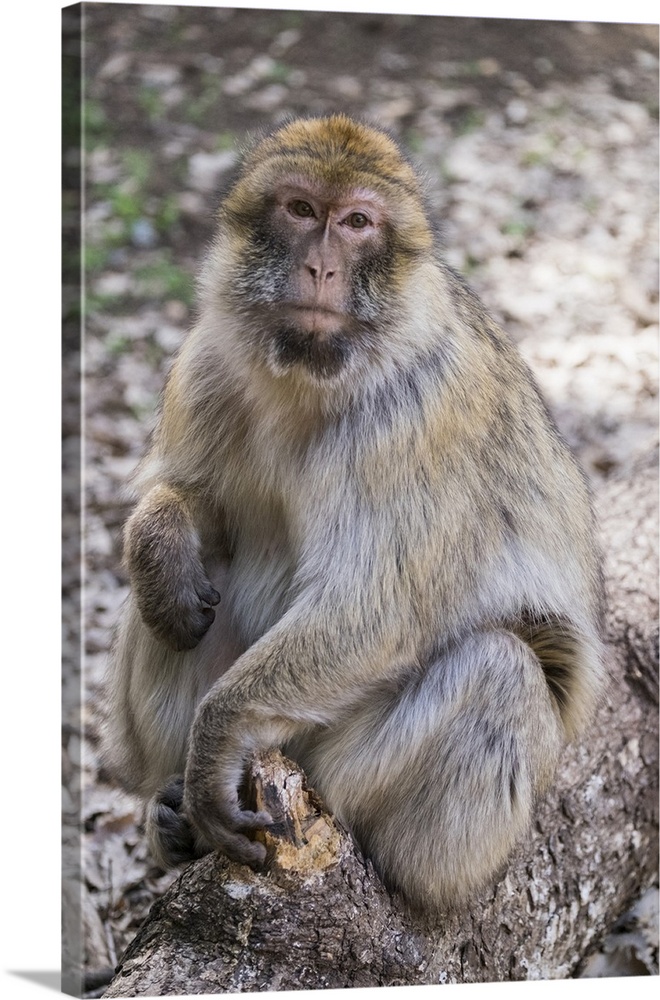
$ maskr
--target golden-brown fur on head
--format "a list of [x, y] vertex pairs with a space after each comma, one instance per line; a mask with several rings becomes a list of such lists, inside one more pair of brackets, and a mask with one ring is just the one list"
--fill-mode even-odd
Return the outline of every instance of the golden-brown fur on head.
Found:
[[263, 206], [264, 193], [271, 191], [283, 177], [301, 177], [331, 193], [365, 189], [382, 194], [390, 209], [393, 225], [399, 238], [415, 251], [422, 252], [431, 249], [433, 242], [431, 230], [423, 208], [423, 190], [418, 176], [395, 141], [384, 131], [338, 114], [327, 117], [295, 120], [279, 128], [250, 150], [237, 181], [221, 207], [221, 218], [241, 224]]

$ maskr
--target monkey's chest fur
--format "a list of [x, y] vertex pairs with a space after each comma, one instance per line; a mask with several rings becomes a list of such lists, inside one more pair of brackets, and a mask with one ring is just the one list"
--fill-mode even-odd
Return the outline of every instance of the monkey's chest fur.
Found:
[[291, 588], [295, 567], [287, 541], [287, 529], [282, 520], [273, 516], [272, 511], [261, 509], [262, 517], [246, 524], [238, 534], [227, 580], [225, 599], [228, 603], [231, 615], [242, 640], [246, 645], [251, 645], [269, 629], [285, 613], [291, 602]]
[[222, 490], [222, 503], [226, 514], [231, 554], [223, 597], [242, 642], [247, 646], [251, 645], [282, 617], [293, 599], [292, 586], [300, 556], [301, 540], [293, 526], [301, 523], [300, 508], [307, 505], [313, 508], [319, 497], [311, 488], [301, 488], [293, 494], [285, 485], [294, 461], [289, 450], [282, 452], [275, 438], [268, 447], [262, 438], [256, 437], [245, 442], [241, 475], [225, 477]]

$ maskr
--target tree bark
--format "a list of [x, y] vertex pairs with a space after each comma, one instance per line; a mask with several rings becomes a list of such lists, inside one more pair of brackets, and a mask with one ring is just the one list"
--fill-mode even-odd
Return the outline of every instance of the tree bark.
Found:
[[155, 904], [146, 923], [124, 955], [106, 997], [160, 995], [563, 978], [576, 974], [582, 959], [657, 875], [657, 676], [658, 670], [657, 456], [636, 467], [632, 480], [609, 483], [599, 496], [607, 592], [606, 634], [609, 687], [588, 735], [566, 749], [553, 790], [539, 803], [533, 828], [498, 878], [466, 911], [431, 919], [413, 914], [384, 888], [370, 863], [359, 856], [349, 835], [339, 828], [305, 786], [302, 774], [275, 752], [261, 757], [252, 772], [256, 796], [280, 821], [265, 838], [269, 854], [268, 871], [259, 873], [212, 854], [187, 867], [166, 895]]

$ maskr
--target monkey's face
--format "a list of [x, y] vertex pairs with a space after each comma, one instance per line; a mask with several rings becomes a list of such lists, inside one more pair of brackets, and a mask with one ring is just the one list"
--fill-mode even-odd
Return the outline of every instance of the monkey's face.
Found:
[[241, 175], [222, 206], [221, 232], [228, 241], [231, 266], [222, 268], [223, 294], [246, 322], [243, 328], [252, 346], [276, 376], [297, 373], [316, 383], [328, 383], [362, 367], [386, 344], [388, 328], [395, 322], [396, 304], [419, 259], [431, 250], [432, 238], [422, 205], [418, 179], [391, 137], [339, 115], [324, 119], [301, 120], [286, 125], [258, 144], [246, 159]]
[[256, 318], [259, 341], [267, 353], [269, 364], [278, 373], [296, 366], [318, 379], [338, 377], [357, 351], [368, 350], [374, 326], [386, 308], [392, 284], [395, 254], [385, 203], [377, 193], [364, 188], [335, 193], [303, 178], [288, 178], [276, 187], [253, 228], [235, 289]]

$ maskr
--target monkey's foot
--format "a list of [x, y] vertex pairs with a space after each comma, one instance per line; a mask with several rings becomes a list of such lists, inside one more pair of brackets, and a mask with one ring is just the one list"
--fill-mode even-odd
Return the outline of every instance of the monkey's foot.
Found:
[[209, 847], [204, 846], [193, 830], [182, 810], [184, 779], [182, 775], [175, 775], [168, 780], [151, 799], [147, 806], [146, 829], [152, 855], [157, 864], [164, 869], [172, 868], [201, 856], [209, 851]]

